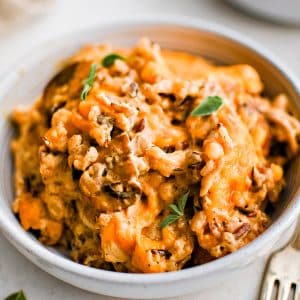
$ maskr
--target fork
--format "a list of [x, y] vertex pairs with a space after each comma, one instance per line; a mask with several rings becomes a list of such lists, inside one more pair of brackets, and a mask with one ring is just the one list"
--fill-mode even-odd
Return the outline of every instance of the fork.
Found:
[[260, 296], [259, 300], [269, 300], [273, 299], [282, 300], [300, 300], [300, 216], [298, 220], [298, 225], [292, 239], [286, 247], [272, 255], [267, 267], [265, 273]]

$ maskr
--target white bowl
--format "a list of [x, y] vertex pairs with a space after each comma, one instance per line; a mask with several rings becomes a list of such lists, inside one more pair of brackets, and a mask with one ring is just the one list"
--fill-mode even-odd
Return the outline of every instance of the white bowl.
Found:
[[281, 204], [274, 215], [272, 226], [264, 233], [249, 245], [234, 253], [207, 264], [175, 272], [156, 274], [126, 274], [92, 268], [75, 263], [53, 248], [47, 248], [39, 242], [30, 234], [24, 231], [11, 210], [11, 204], [13, 198], [12, 166], [9, 145], [13, 132], [8, 121], [7, 116], [17, 104], [31, 104], [42, 91], [44, 86], [57, 70], [57, 62], [67, 57], [88, 42], [101, 42], [106, 41], [118, 46], [131, 46], [142, 36], [148, 36], [159, 43], [162, 47], [186, 51], [202, 55], [222, 63], [249, 63], [258, 69], [264, 81], [268, 93], [272, 95], [283, 91], [287, 93], [291, 99], [295, 110], [300, 116], [299, 89], [299, 84], [291, 73], [259, 45], [223, 27], [201, 21], [167, 16], [162, 18], [143, 18], [126, 21], [119, 21], [113, 24], [100, 25], [65, 36], [35, 49], [21, 59], [0, 81], [0, 96], [1, 104], [0, 127], [0, 142], [1, 146], [0, 157], [1, 164], [0, 173], [0, 229], [12, 244], [31, 261], [47, 272], [73, 285], [92, 292], [113, 296], [135, 298], [171, 297], [190, 293], [216, 285], [229, 276], [234, 272], [238, 272], [259, 257], [265, 256], [282, 245], [278, 242], [283, 235], [286, 240], [291, 236], [294, 222], [300, 210], [300, 205], [298, 188], [300, 184], [300, 159], [295, 160], [288, 173], [287, 186], [282, 198]]
[[226, 0], [236, 6], [237, 6], [253, 15], [257, 16], [278, 22], [282, 23], [291, 24], [296, 24], [300, 25], [300, 0], [271, 0], [273, 1], [263, 0]]

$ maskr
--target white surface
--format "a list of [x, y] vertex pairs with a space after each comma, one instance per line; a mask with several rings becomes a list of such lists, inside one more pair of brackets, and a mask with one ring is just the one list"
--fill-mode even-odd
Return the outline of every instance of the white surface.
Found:
[[[65, 32], [104, 20], [115, 19], [119, 16], [126, 16], [141, 13], [160, 13], [164, 12], [196, 16], [224, 24], [258, 40], [280, 57], [295, 71], [300, 73], [300, 29], [283, 27], [251, 19], [228, 7], [220, 1], [207, 0], [164, 1], [153, 0], [149, 1], [121, 1], [111, 0], [107, 1], [85, 0], [60, 0], [50, 15], [43, 18], [17, 25], [13, 28], [1, 25], [0, 30], [0, 61], [1, 71], [25, 51], [34, 45]], [[42, 299], [72, 299], [76, 300], [83, 299], [107, 299], [107, 297], [96, 296], [82, 291], [67, 285], [42, 272], [23, 257], [0, 236], [0, 300], [9, 293], [24, 288], [29, 300]], [[221, 285], [217, 289], [184, 298], [188, 300], [205, 299], [209, 300], [220, 299], [233, 299], [252, 300], [256, 299], [257, 289], [264, 264], [263, 260], [258, 262], [234, 278], [228, 278], [227, 282]]]

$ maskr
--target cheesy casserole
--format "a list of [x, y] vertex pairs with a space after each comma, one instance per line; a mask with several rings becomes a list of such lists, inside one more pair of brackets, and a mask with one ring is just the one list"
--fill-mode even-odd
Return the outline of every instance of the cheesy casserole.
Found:
[[44, 245], [55, 245], [68, 253], [74, 261], [93, 267], [124, 272], [140, 272], [144, 273], [173, 271], [207, 262], [235, 251], [252, 241], [267, 228], [270, 220], [266, 210], [275, 204], [284, 185], [284, 167], [299, 152], [300, 123], [291, 113], [287, 96], [283, 93], [271, 99], [263, 95], [263, 84], [256, 70], [250, 65], [217, 66], [201, 58], [185, 53], [160, 49], [159, 45], [144, 38], [132, 49], [112, 49], [109, 45], [87, 46], [68, 60], [63, 70], [50, 81], [39, 100], [28, 110], [16, 108], [12, 117], [18, 128], [18, 136], [11, 142], [15, 165], [15, 198], [13, 209], [24, 229], [32, 232]]

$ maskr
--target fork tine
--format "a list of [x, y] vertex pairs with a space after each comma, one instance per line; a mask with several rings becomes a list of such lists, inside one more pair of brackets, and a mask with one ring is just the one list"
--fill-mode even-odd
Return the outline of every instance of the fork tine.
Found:
[[271, 300], [272, 296], [273, 288], [274, 290], [275, 282], [276, 278], [275, 277], [268, 274], [266, 274], [264, 280], [263, 286], [261, 291], [260, 300]]
[[300, 282], [296, 284], [295, 287], [294, 296], [294, 300], [300, 300]]
[[287, 300], [289, 299], [289, 295], [291, 290], [291, 283], [287, 281], [280, 281], [279, 286], [278, 294], [278, 298], [276, 299], [281, 300]]

